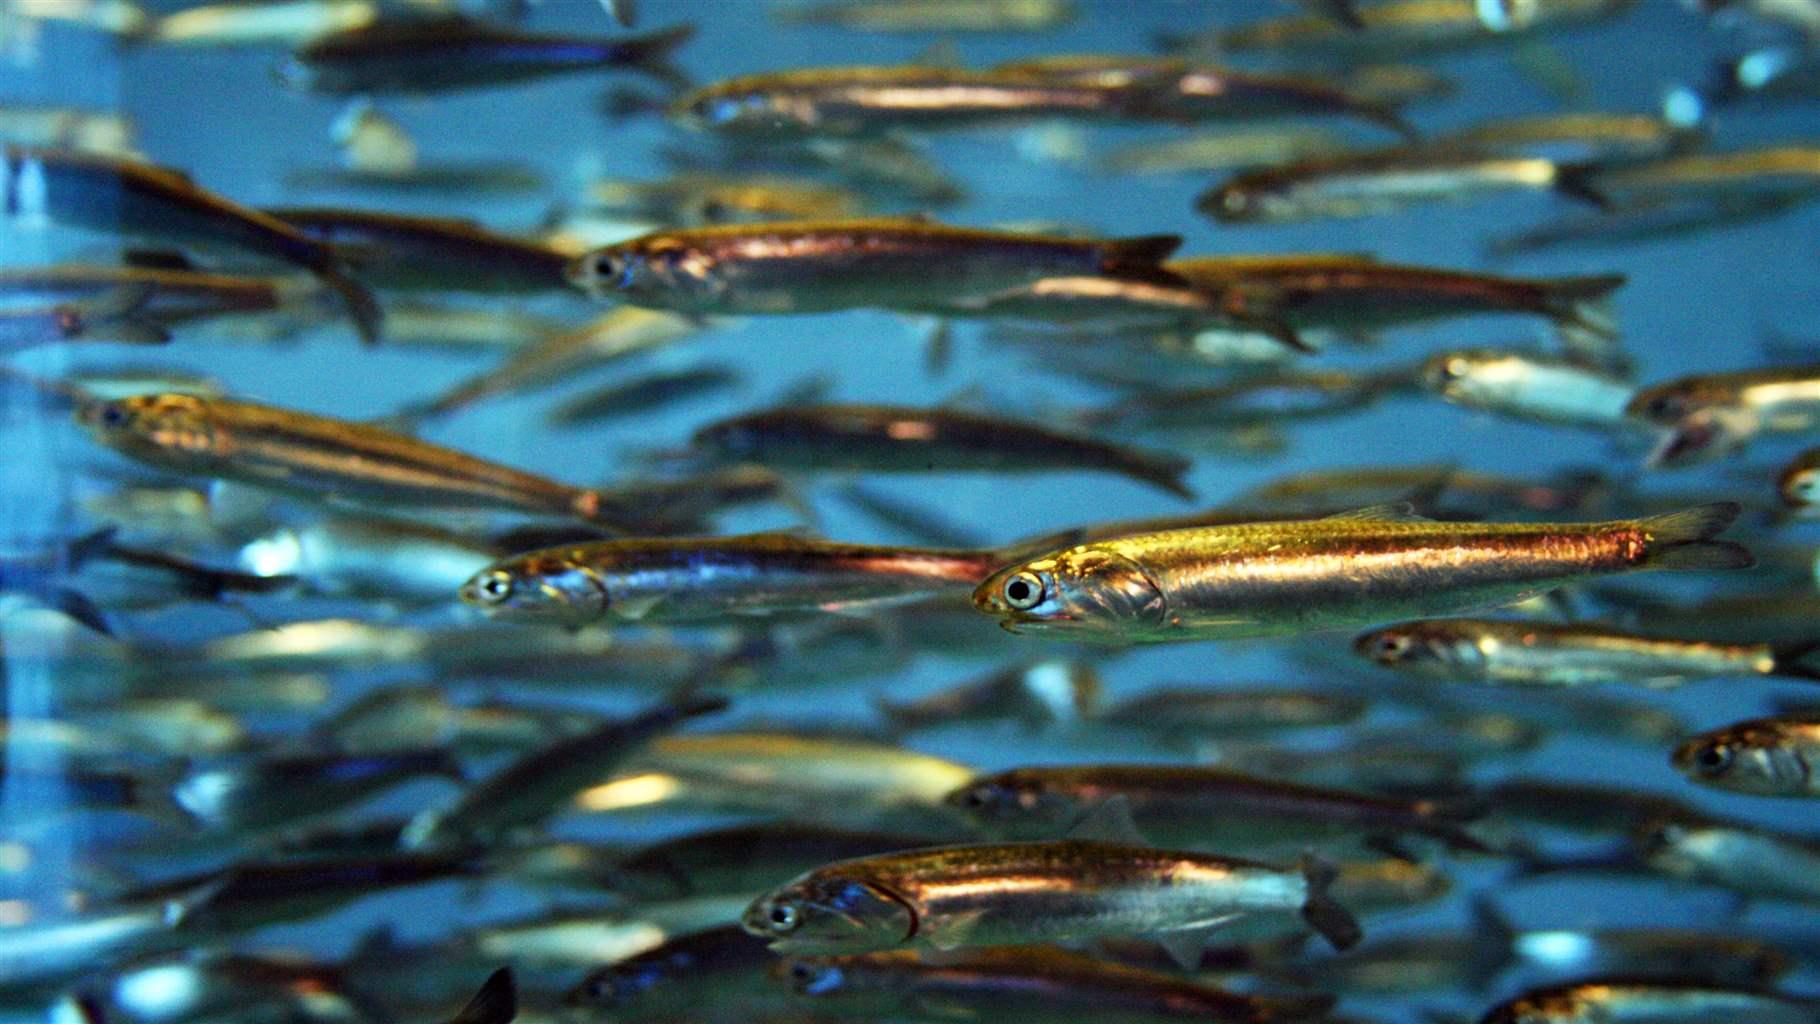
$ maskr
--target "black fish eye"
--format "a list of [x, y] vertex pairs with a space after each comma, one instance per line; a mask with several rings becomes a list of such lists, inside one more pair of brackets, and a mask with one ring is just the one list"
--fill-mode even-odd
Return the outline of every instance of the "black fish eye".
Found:
[[1041, 603], [1044, 596], [1044, 585], [1041, 579], [1028, 572], [1021, 572], [1008, 579], [1003, 588], [1005, 601], [1012, 609], [1027, 610]]
[[484, 574], [475, 581], [474, 590], [479, 598], [489, 603], [499, 603], [508, 599], [513, 591], [513, 582], [511, 576], [502, 570], [496, 570]]
[[1722, 774], [1732, 766], [1735, 756], [1731, 747], [1721, 742], [1707, 745], [1698, 751], [1694, 759], [1695, 766], [1702, 774], [1711, 775]]
[[1407, 651], [1409, 644], [1405, 637], [1393, 634], [1386, 634], [1378, 638], [1376, 642], [1376, 652], [1380, 658], [1394, 658], [1399, 657]]
[[989, 803], [989, 792], [983, 787], [977, 787], [967, 790], [964, 794], [962, 799], [965, 806], [977, 809], [986, 807]]
[[794, 905], [786, 903], [778, 903], [773, 905], [769, 913], [769, 918], [774, 930], [779, 931], [789, 931], [794, 929], [798, 923], [799, 919], [798, 911]]
[[605, 1001], [611, 998], [613, 994], [613, 985], [609, 979], [596, 979], [586, 984], [586, 993], [592, 999], [599, 1001]]
[[791, 978], [798, 982], [807, 982], [813, 979], [813, 971], [806, 963], [798, 963], [792, 964], [789, 971]]
[[107, 405], [102, 407], [98, 417], [98, 422], [103, 426], [111, 428], [120, 428], [126, 426], [129, 420], [126, 410], [116, 405]]

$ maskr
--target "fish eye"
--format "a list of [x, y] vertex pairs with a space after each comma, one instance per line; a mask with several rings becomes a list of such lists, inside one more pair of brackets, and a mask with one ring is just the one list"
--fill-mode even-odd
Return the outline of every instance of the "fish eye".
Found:
[[1457, 380], [1465, 377], [1469, 370], [1468, 361], [1461, 357], [1452, 357], [1442, 361], [1439, 366], [1441, 376], [1448, 380]]
[[1243, 211], [1249, 204], [1248, 196], [1240, 189], [1228, 189], [1221, 194], [1220, 203], [1225, 210], [1236, 212]]
[[768, 919], [773, 932], [786, 933], [794, 930], [800, 922], [800, 914], [794, 903], [784, 902], [773, 903], [768, 915]]
[[1645, 405], [1644, 410], [1646, 414], [1653, 418], [1663, 419], [1677, 416], [1681, 410], [1681, 403], [1676, 396], [1665, 394], [1652, 397]]
[[1374, 658], [1381, 661], [1392, 661], [1401, 659], [1410, 650], [1411, 644], [1407, 637], [1397, 634], [1382, 634], [1373, 641], [1371, 653]]
[[1703, 775], [1710, 776], [1722, 775], [1731, 768], [1735, 760], [1735, 755], [1731, 745], [1723, 743], [1712, 743], [1701, 748], [1696, 754], [1693, 760], [1694, 768]]
[[512, 576], [504, 570], [492, 570], [478, 577], [474, 584], [473, 591], [479, 599], [487, 603], [496, 604], [504, 602], [512, 595], [514, 587]]
[[585, 993], [591, 1000], [603, 1002], [610, 1001], [614, 998], [614, 986], [611, 979], [601, 978], [588, 982], [585, 987]]
[[1045, 588], [1042, 580], [1034, 574], [1027, 572], [1019, 572], [1008, 579], [1003, 588], [1004, 599], [1009, 607], [1018, 610], [1027, 610], [1036, 606], [1043, 601]]
[[125, 427], [128, 423], [130, 418], [126, 410], [118, 405], [109, 404], [101, 407], [97, 417], [98, 423], [102, 426], [116, 429]]
[[971, 809], [985, 809], [991, 802], [991, 787], [981, 785], [967, 789], [961, 796], [961, 802], [964, 807]]

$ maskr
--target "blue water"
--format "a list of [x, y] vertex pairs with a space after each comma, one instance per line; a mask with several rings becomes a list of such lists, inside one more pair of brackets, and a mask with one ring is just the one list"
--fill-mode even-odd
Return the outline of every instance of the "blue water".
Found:
[[[1815, 208], [1698, 236], [1487, 262], [1487, 238], [1574, 210], [1542, 194], [1348, 221], [1257, 227], [1217, 226], [1192, 212], [1201, 174], [1115, 178], [1042, 156], [1032, 132], [985, 131], [930, 139], [927, 153], [966, 184], [969, 200], [942, 217], [970, 225], [1053, 221], [1107, 234], [1181, 233], [1185, 253], [1370, 252], [1389, 260], [1537, 275], [1627, 273], [1616, 311], [1641, 381], [1765, 363], [1760, 343], [1772, 333], [1820, 337]], [[335, 162], [327, 134], [343, 103], [284, 90], [272, 76], [277, 50], [121, 49], [98, 34], [54, 24], [43, 31], [37, 63], [0, 65], [0, 101], [114, 109], [132, 119], [146, 155], [244, 203], [375, 205], [472, 218], [503, 231], [529, 231], [593, 175], [653, 179], [667, 172], [655, 152], [675, 135], [655, 117], [612, 122], [597, 112], [604, 81], [584, 74], [522, 86], [379, 104], [417, 139], [425, 162], [521, 159], [548, 178], [548, 189], [522, 197], [392, 196], [286, 189], [285, 176]], [[733, 394], [579, 432], [542, 429], [542, 414], [563, 399], [638, 368], [598, 373], [546, 392], [494, 400], [429, 426], [426, 438], [578, 483], [609, 482], [631, 473], [641, 453], [683, 445], [695, 424], [771, 400], [807, 377], [827, 377], [837, 400], [966, 404], [1041, 419], [1083, 402], [1092, 392], [1038, 371], [963, 325], [951, 368], [928, 370], [921, 326], [887, 313], [853, 314], [747, 320], [697, 336], [641, 365], [733, 364], [744, 376]], [[1426, 398], [1397, 398], [1361, 413], [1288, 428], [1285, 451], [1257, 459], [1201, 454], [1188, 480], [1206, 506], [1287, 474], [1329, 467], [1439, 463], [1519, 477], [1592, 464], [1661, 492], [1719, 492], [1765, 501], [1787, 444], [1769, 444], [1711, 468], [1641, 474], [1639, 455], [1592, 434], [1499, 421]], [[207, 373], [238, 397], [353, 419], [384, 415], [483, 370], [497, 353], [360, 345], [335, 320], [291, 345], [226, 339], [206, 325], [155, 351], [68, 347], [23, 353], [15, 365], [42, 375], [129, 362]], [[1180, 513], [1192, 506], [1115, 477], [949, 475], [870, 481], [883, 492], [928, 504], [995, 543], [1084, 522]], [[692, 20], [702, 29], [679, 61], [696, 81], [797, 66], [913, 61], [937, 39], [778, 26], [751, 0], [641, 0], [641, 30]], [[1654, 112], [1672, 84], [1698, 79], [1725, 45], [1707, 23], [1667, 0], [1645, 0], [1627, 17], [1550, 38], [1546, 45], [1584, 80], [1584, 109]], [[1744, 932], [1765, 923], [1812, 924], [1810, 912], [1768, 905], [1739, 916], [1713, 893], [1587, 881], [1525, 885], [1503, 882], [1498, 865], [1453, 862], [1459, 892], [1488, 887], [1525, 926], [1699, 924]], [[1102, 668], [1112, 699], [1163, 684], [1301, 684], [1372, 694], [1390, 683], [1347, 659], [1342, 636], [1279, 642], [1205, 643], [1135, 651]], [[82, 468], [109, 462], [74, 431], [25, 409], [17, 394], [7, 416], [0, 527], [14, 542], [82, 529], [76, 502]], [[1481, 769], [1482, 778], [1531, 773], [1672, 793], [1723, 814], [1820, 833], [1813, 805], [1698, 792], [1668, 766], [1666, 752], [1566, 736]], [[1272, 3], [1083, 0], [1081, 18], [1057, 32], [952, 39], [968, 66], [1055, 52], [1143, 52], [1153, 32], [1280, 9]], [[335, 956], [376, 924], [422, 939], [527, 905], [522, 893], [467, 902], [467, 887], [444, 885], [376, 898], [345, 912], [242, 942], [244, 949], [290, 947]], [[806, 691], [782, 686], [740, 695], [733, 720], [866, 721], [871, 696], [915, 697], [983, 670], [983, 664], [926, 656], [898, 675]], [[1565, 107], [1497, 47], [1430, 60], [1461, 87], [1456, 97], [1415, 107], [1411, 116], [1426, 133]], [[989, 770], [1094, 756], [1067, 736], [993, 724], [927, 732], [909, 745]], [[1539, 343], [1546, 328], [1530, 321], [1490, 320], [1393, 331], [1376, 350], [1320, 356], [1321, 366], [1399, 365], [1443, 348]], [[1804, 687], [1738, 678], [1634, 699], [1674, 710], [1698, 731], [1764, 713], [1775, 695], [1802, 696]], [[1722, 113], [1713, 128], [1721, 147], [1820, 139], [1816, 107], [1797, 103]], [[13, 897], [46, 905], [78, 865], [109, 862], [102, 830], [85, 826], [46, 841], [39, 871]], [[220, 608], [123, 617], [127, 636], [179, 643], [244, 628], [245, 618]], [[28, 264], [105, 253], [102, 236], [8, 228], [0, 236], [0, 264]], [[824, 534], [859, 541], [902, 539], [837, 500], [826, 480], [811, 487]], [[610, 32], [595, 0], [544, 0], [528, 24], [546, 31]], [[9, 670], [6, 705], [12, 716], [46, 714], [59, 679], [24, 664]], [[1463, 900], [1370, 920], [1373, 935], [1464, 923]], [[1168, 127], [1084, 129], [1089, 151], [1172, 135]], [[55, 785], [8, 786], [0, 806], [10, 818], [61, 798]], [[446, 795], [447, 786], [426, 782], [397, 793], [382, 806], [406, 810]], [[580, 322], [599, 311], [583, 300], [540, 299], [525, 306]], [[1467, 694], [1483, 706], [1516, 710], [1548, 696], [1506, 691]], [[643, 702], [621, 689], [564, 696], [621, 711]], [[579, 827], [631, 840], [647, 826], [592, 822]], [[1776, 543], [1812, 548], [1813, 526], [1780, 530]], [[1438, 996], [1423, 1003], [1467, 1009], [1488, 1004], [1488, 997]], [[778, 525], [774, 514], [730, 516], [726, 529]], [[1123, 746], [1116, 757], [1166, 760], [1174, 752]], [[1005, 636], [1002, 661], [1030, 654], [1030, 643]], [[335, 703], [384, 678], [350, 676]], [[1362, 144], [1383, 140], [1376, 128], [1338, 126]], [[1413, 1020], [1409, 1004], [1359, 1004]], [[466, 621], [455, 607], [431, 620]]]

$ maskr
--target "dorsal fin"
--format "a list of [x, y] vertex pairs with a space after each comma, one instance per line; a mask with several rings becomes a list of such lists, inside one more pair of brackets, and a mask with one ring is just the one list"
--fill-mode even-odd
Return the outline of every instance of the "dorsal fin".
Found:
[[1133, 818], [1129, 799], [1123, 793], [1106, 799], [1090, 809], [1072, 825], [1066, 834], [1066, 839], [1126, 845], [1148, 846], [1148, 842], [1136, 828]]
[[1429, 522], [1430, 520], [1416, 513], [1412, 504], [1408, 502], [1396, 502], [1367, 506], [1323, 517], [1325, 521], [1400, 522]]

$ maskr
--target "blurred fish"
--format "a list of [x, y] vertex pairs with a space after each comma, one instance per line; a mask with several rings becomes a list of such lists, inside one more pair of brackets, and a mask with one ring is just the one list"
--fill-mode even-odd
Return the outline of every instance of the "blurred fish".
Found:
[[991, 550], [950, 550], [849, 544], [811, 539], [786, 532], [714, 538], [641, 539], [549, 548], [499, 561], [461, 586], [460, 599], [496, 618], [577, 626], [600, 621], [713, 621], [729, 617], [843, 611], [903, 603], [933, 594], [956, 593], [974, 585], [995, 567], [999, 556]]
[[852, 30], [890, 33], [945, 32], [1009, 33], [1050, 31], [1074, 22], [1078, 14], [1074, 0], [979, 0], [959, 4], [946, 0], [787, 0], [770, 4], [769, 13], [773, 19], [788, 25], [830, 25]]
[[369, 191], [446, 199], [451, 194], [485, 199], [496, 196], [538, 192], [548, 187], [545, 175], [530, 164], [514, 160], [420, 163], [413, 160], [408, 166], [371, 160], [346, 168], [307, 168], [287, 173], [282, 179], [287, 188], [302, 190], [344, 190]]
[[1820, 780], [1812, 769], [1820, 763], [1820, 716], [1781, 716], [1745, 721], [1690, 738], [1674, 749], [1672, 764], [1692, 781], [1721, 789], [1764, 796], [1811, 797], [1820, 795]]
[[915, 700], [901, 701], [875, 696], [872, 701], [893, 731], [899, 733], [970, 721], [1014, 720], [1031, 729], [1058, 722], [1077, 723], [1093, 717], [1100, 691], [1099, 675], [1089, 663], [1058, 660], [1045, 660], [1010, 667]]
[[205, 3], [160, 15], [145, 36], [147, 42], [165, 45], [214, 48], [223, 47], [300, 46], [322, 35], [365, 28], [381, 19], [384, 5], [380, 0], [273, 0], [257, 4], [229, 3]]
[[1699, 145], [1701, 134], [1652, 115], [1587, 112], [1498, 119], [1431, 138], [1428, 144], [1439, 149], [1458, 149], [1511, 157], [1532, 157], [1567, 165], [1620, 163], [1664, 157]]
[[684, 899], [710, 895], [748, 895], [773, 882], [834, 861], [904, 850], [926, 845], [926, 838], [904, 834], [858, 832], [809, 824], [758, 824], [732, 827], [691, 834], [651, 845], [619, 860], [600, 883], [610, 891], [640, 900]]
[[1665, 689], [1692, 681], [1731, 676], [1771, 676], [1795, 679], [1820, 679], [1820, 670], [1802, 663], [1813, 652], [1811, 645], [1780, 647], [1769, 644], [1735, 644], [1630, 633], [1594, 622], [1567, 623], [1459, 618], [1421, 620], [1396, 624], [1359, 635], [1353, 645], [1355, 652], [1382, 666], [1432, 677], [1502, 685], [1567, 687], [1597, 684], [1626, 683]]
[[135, 1024], [166, 1024], [234, 1018], [254, 1024], [285, 1022], [357, 1022], [365, 1024], [385, 1019], [384, 1011], [363, 994], [353, 990], [334, 966], [289, 958], [206, 952], [187, 956], [140, 961], [103, 981], [89, 980], [67, 996], [76, 1019], [98, 1024], [103, 1021], [126, 1021]]
[[[1711, 538], [1731, 524], [1742, 510], [1736, 503], [1717, 503], [1646, 520], [1585, 524], [1445, 524], [1411, 518], [1399, 510], [1370, 509], [1324, 520], [1166, 531], [1080, 545], [999, 569], [975, 590], [974, 606], [1013, 632], [1054, 632], [1088, 641], [1117, 644], [1284, 634], [1329, 629], [1416, 614], [1432, 615], [1511, 603], [1579, 579], [1636, 570], [1742, 568], [1752, 563], [1745, 548]], [[1369, 551], [1373, 571], [1361, 574], [1356, 559]]]
[[1704, 153], [1670, 157], [1662, 160], [1614, 167], [1591, 166], [1579, 168], [1569, 174], [1570, 186], [1614, 205], [1627, 207], [1646, 202], [1693, 197], [1711, 200], [1759, 202], [1811, 197], [1820, 192], [1820, 147], [1784, 146], [1725, 153]]
[[938, 310], [955, 296], [986, 294], [1061, 275], [1170, 280], [1158, 264], [1180, 245], [1180, 236], [1162, 235], [1128, 239], [1096, 240], [954, 227], [908, 218], [773, 224], [661, 231], [589, 253], [570, 265], [570, 281], [595, 297], [688, 313], [759, 314], [808, 313], [872, 307], [917, 311]]
[[1477, 0], [1390, 0], [1358, 7], [1359, 28], [1340, 24], [1329, 18], [1312, 15], [1256, 22], [1212, 34], [1211, 43], [1218, 51], [1240, 53], [1258, 52], [1302, 60], [1358, 60], [1413, 55], [1502, 42], [1518, 32], [1539, 32], [1587, 24], [1622, 13], [1634, 5], [1634, 0], [1536, 0], [1515, 5], [1522, 13], [1516, 17], [1501, 3], [1488, 3]]
[[608, 179], [593, 182], [584, 197], [588, 209], [674, 227], [798, 220], [829, 220], [855, 217], [865, 212], [866, 201], [849, 188], [790, 177], [753, 175], [739, 176], [693, 170], [655, 181]]
[[946, 800], [999, 838], [1026, 840], [1059, 833], [1103, 801], [1124, 797], [1140, 830], [1170, 848], [1242, 852], [1281, 847], [1297, 848], [1349, 840], [1388, 840], [1417, 835], [1438, 839], [1456, 849], [1483, 850], [1484, 846], [1464, 829], [1465, 814], [1431, 801], [1397, 801], [1357, 792], [1294, 784], [1211, 768], [1114, 764], [1018, 769], [985, 776], [951, 793]]
[[111, 35], [125, 41], [136, 40], [143, 36], [151, 22], [151, 15], [135, 0], [15, 0], [2, 13], [8, 17], [36, 21], [55, 22], [78, 26]]
[[[1504, 779], [1485, 788], [1482, 796], [1490, 819], [1516, 819], [1518, 829], [1528, 835], [1536, 825], [1595, 836], [1631, 833], [1657, 822], [1693, 822], [1701, 816], [1689, 805], [1665, 795], [1616, 786], [1555, 781], [1537, 777], [1518, 776]], [[1483, 820], [1482, 827], [1493, 823]]]
[[251, 756], [235, 761], [197, 766], [173, 787], [173, 799], [201, 825], [216, 831], [254, 833], [295, 824], [341, 811], [414, 778], [430, 775], [466, 782], [460, 766], [445, 750], [419, 750], [366, 755], [314, 754]]
[[1410, 371], [1393, 368], [1370, 372], [1316, 371], [1267, 373], [1212, 387], [1149, 389], [1117, 403], [1083, 413], [1083, 420], [1097, 428], [1149, 432], [1191, 432], [1213, 428], [1283, 425], [1356, 413], [1415, 386]]
[[605, 775], [653, 737], [672, 730], [691, 719], [723, 710], [727, 705], [725, 698], [684, 696], [630, 718], [606, 723], [587, 732], [561, 739], [526, 754], [463, 792], [455, 802], [425, 810], [411, 820], [400, 840], [405, 849], [470, 848], [496, 843], [519, 831], [535, 827], [560, 812], [574, 796]]
[[1540, 315], [1554, 321], [1565, 339], [1592, 349], [1617, 337], [1608, 306], [1610, 294], [1626, 282], [1622, 275], [1543, 279], [1524, 279], [1328, 256], [1312, 258], [1248, 258], [1214, 257], [1171, 261], [1168, 270], [1217, 298], [1227, 319], [1292, 341], [1300, 331], [1319, 326], [1347, 329], [1395, 325], [1467, 315], [1516, 314]]
[[1820, 448], [1810, 448], [1803, 452], [1784, 467], [1777, 479], [1777, 490], [1785, 507], [1797, 518], [1813, 517], [1820, 508]]
[[319, 500], [363, 501], [398, 506], [495, 509], [572, 518], [618, 527], [596, 491], [569, 486], [370, 425], [245, 402], [203, 399], [174, 393], [81, 403], [76, 417], [101, 443], [141, 462], [172, 471], [231, 479]]
[[619, 69], [640, 72], [670, 84], [681, 80], [681, 75], [669, 62], [673, 51], [694, 36], [691, 24], [644, 36], [619, 39], [592, 39], [521, 33], [463, 17], [447, 16], [385, 20], [312, 38], [279, 68], [278, 78], [292, 88], [331, 95], [434, 94], [526, 82], [558, 74]]
[[0, 106], [0, 143], [46, 149], [96, 153], [118, 157], [129, 157], [134, 153], [133, 124], [126, 116], [117, 112], [66, 107], [25, 106], [8, 103]]
[[1559, 219], [1542, 225], [1495, 238], [1487, 249], [1494, 256], [1507, 256], [1566, 246], [1620, 246], [1638, 242], [1677, 238], [1725, 227], [1754, 222], [1782, 214], [1807, 199], [1805, 195], [1792, 193], [1785, 196], [1740, 197], [1719, 199], [1688, 198], [1641, 202], [1627, 208]]
[[600, 964], [620, 962], [658, 948], [671, 938], [721, 926], [736, 918], [745, 901], [738, 896], [644, 904], [633, 910], [546, 912], [527, 918], [483, 925], [456, 939], [472, 947], [483, 959], [511, 961], [519, 965], [592, 968]]
[[170, 331], [144, 315], [143, 308], [149, 293], [142, 291], [123, 291], [89, 300], [46, 307], [0, 309], [0, 352], [12, 352], [44, 345], [83, 341], [154, 345], [168, 343]]
[[1587, 1021], [1647, 1021], [1658, 1024], [1718, 1024], [1727, 1020], [1757, 1024], [1809, 1024], [1820, 1010], [1813, 1000], [1781, 995], [1754, 987], [1733, 988], [1695, 980], [1665, 980], [1641, 981], [1618, 978], [1600, 978], [1533, 990], [1497, 1006], [1480, 1018], [1480, 1024], [1575, 1024]]
[[660, 153], [668, 163], [690, 170], [723, 173], [781, 175], [831, 181], [852, 188], [874, 203], [911, 203], [922, 209], [953, 205], [965, 196], [962, 185], [913, 143], [891, 136], [868, 138], [744, 139], [733, 137], [714, 137], [705, 149], [673, 147]]
[[1097, 160], [1096, 167], [1106, 174], [1161, 174], [1230, 170], [1277, 165], [1336, 154], [1347, 147], [1340, 135], [1325, 128], [1294, 126], [1273, 126], [1265, 128], [1219, 131], [1215, 133], [1197, 134], [1153, 142], [1140, 142], [1113, 149]]
[[1335, 998], [1323, 995], [1291, 996], [1243, 995], [1162, 972], [1115, 964], [1056, 948], [989, 948], [931, 957], [907, 950], [824, 957], [791, 957], [779, 962], [777, 970], [797, 993], [814, 998], [807, 1006], [827, 1002], [847, 1015], [863, 1012], [883, 1018], [906, 1015], [977, 1016], [1018, 1024], [1063, 1019], [1085, 1022], [1176, 1019], [1254, 1023], [1313, 1018], [1333, 1006]]
[[[1351, 947], [1362, 937], [1355, 919], [1326, 894], [1337, 869], [1311, 856], [1295, 867], [1280, 867], [1115, 842], [1081, 840], [942, 847], [838, 862], [805, 874], [755, 900], [741, 922], [749, 933], [769, 939], [772, 950], [785, 955], [861, 953], [905, 948], [942, 949], [1080, 941], [1102, 937], [1154, 936], [1186, 963], [1198, 962], [1206, 932], [1249, 915], [1297, 914], [1337, 948]], [[1132, 836], [1128, 815], [1119, 823], [1116, 800], [1075, 828], [1081, 837], [1100, 829]]]
[[1427, 359], [1421, 375], [1422, 385], [1451, 404], [1534, 422], [1616, 432], [1626, 424], [1626, 408], [1637, 388], [1614, 373], [1571, 360], [1500, 349], [1467, 349], [1439, 353]]
[[976, 547], [984, 545], [979, 533], [948, 518], [945, 514], [908, 500], [902, 500], [857, 481], [841, 487], [839, 494], [843, 501], [914, 543], [934, 546], [953, 547]]
[[600, 724], [598, 714], [500, 703], [460, 704], [452, 702], [440, 687], [403, 685], [381, 688], [346, 706], [313, 728], [312, 737], [324, 747], [355, 755], [384, 754], [449, 747], [461, 752], [488, 753], [503, 751], [519, 753], [536, 748], [553, 738], [580, 734]]
[[564, 998], [565, 1007], [612, 1015], [615, 1020], [669, 1019], [710, 1007], [718, 1000], [732, 998], [749, 1007], [755, 1003], [750, 990], [763, 983], [763, 972], [777, 960], [762, 942], [734, 925], [672, 938], [652, 950], [594, 970]]
[[1365, 700], [1341, 694], [1306, 690], [1238, 688], [1224, 684], [1212, 689], [1167, 688], [1150, 690], [1105, 709], [1094, 720], [1185, 739], [1221, 738], [1282, 730], [1345, 725], [1356, 721], [1368, 711]]
[[296, 526], [286, 526], [247, 541], [237, 550], [238, 565], [257, 576], [294, 579], [314, 593], [409, 605], [428, 605], [450, 602], [459, 585], [500, 556], [497, 546], [471, 536], [417, 523], [374, 516], [331, 515]]
[[1650, 465], [1676, 465], [1729, 453], [1761, 434], [1811, 432], [1820, 422], [1820, 367], [1793, 366], [1705, 374], [1681, 378], [1640, 388], [1626, 407], [1626, 414], [1639, 421], [1665, 429], [1662, 442], [1650, 456]]
[[190, 936], [175, 933], [201, 907], [217, 897], [222, 889], [218, 883], [202, 882], [183, 891], [141, 898], [123, 897], [94, 912], [72, 917], [35, 918], [0, 929], [0, 983], [13, 990], [75, 977], [106, 964], [188, 944]]
[[313, 313], [320, 287], [312, 278], [224, 274], [183, 267], [156, 267], [141, 265], [61, 264], [9, 268], [0, 272], [0, 294], [10, 299], [61, 304], [80, 312], [101, 303], [153, 330], [217, 316], [280, 312]]
[[690, 442], [695, 450], [715, 460], [752, 462], [788, 470], [914, 472], [993, 471], [1007, 473], [1074, 469], [1113, 473], [1141, 481], [1184, 498], [1193, 496], [1181, 478], [1189, 465], [1177, 456], [1120, 446], [1028, 422], [943, 409], [880, 405], [811, 405], [773, 408], [726, 419], [698, 429]]
[[1749, 825], [1697, 819], [1652, 822], [1642, 827], [1632, 839], [1635, 856], [1652, 871], [1684, 881], [1724, 887], [1746, 898], [1782, 899], [1808, 903], [1820, 902], [1820, 841]]
[[1484, 519], [1526, 512], [1552, 515], [1591, 511], [1604, 506], [1610, 485], [1601, 474], [1580, 470], [1564, 473], [1557, 479], [1529, 480], [1476, 472], [1452, 465], [1352, 467], [1301, 473], [1255, 488], [1235, 501], [1236, 507], [1258, 509], [1260, 518], [1271, 513], [1284, 518], [1294, 515], [1323, 515], [1346, 509], [1408, 500], [1419, 513], [1442, 519]]
[[9, 216], [28, 221], [46, 221], [103, 231], [218, 247], [298, 266], [310, 272], [341, 298], [365, 342], [378, 341], [382, 314], [370, 291], [349, 276], [343, 254], [276, 219], [199, 187], [186, 175], [160, 167], [93, 154], [60, 153], [48, 150], [7, 147], [0, 163], [0, 197]]
[[549, 418], [553, 425], [574, 428], [651, 412], [676, 403], [701, 399], [737, 385], [741, 379], [737, 371], [728, 366], [706, 365], [697, 368], [653, 373], [623, 381], [618, 384], [585, 393], [563, 403], [551, 412]]
[[333, 245], [366, 281], [379, 288], [498, 294], [525, 294], [566, 291], [565, 269], [573, 254], [489, 231], [470, 221], [405, 215], [369, 210], [288, 207], [267, 209], [267, 213], [324, 243]]
[[1507, 156], [1464, 147], [1418, 146], [1312, 156], [1292, 164], [1243, 171], [1203, 194], [1195, 201], [1198, 211], [1225, 223], [1271, 223], [1378, 215], [1425, 203], [1473, 201], [1505, 191], [1551, 191], [1602, 206], [1602, 198], [1587, 195], [1574, 175], [1563, 176], [1554, 160], [1529, 156]]

